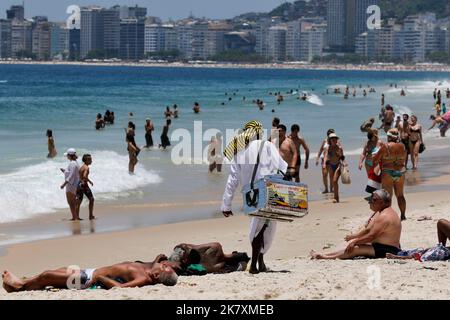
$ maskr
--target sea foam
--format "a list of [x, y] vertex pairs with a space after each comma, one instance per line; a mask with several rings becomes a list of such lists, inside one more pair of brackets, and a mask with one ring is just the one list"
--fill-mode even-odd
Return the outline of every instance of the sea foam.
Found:
[[[45, 161], [38, 164], [21, 168], [11, 173], [0, 175], [0, 223], [9, 222], [17, 220], [26, 219], [39, 214], [53, 212], [59, 209], [68, 208], [64, 191], [59, 188], [64, 181], [64, 177], [59, 168], [67, 167], [67, 161], [63, 156], [56, 159]], [[138, 164], [134, 175], [128, 174], [128, 157], [109, 151], [92, 152], [93, 162], [90, 171], [90, 178], [94, 183], [92, 191], [96, 200], [111, 200], [130, 195], [136, 189], [147, 185], [161, 182], [162, 180], [158, 174], [147, 170], [142, 166]], [[81, 167], [81, 158], [77, 160]]]

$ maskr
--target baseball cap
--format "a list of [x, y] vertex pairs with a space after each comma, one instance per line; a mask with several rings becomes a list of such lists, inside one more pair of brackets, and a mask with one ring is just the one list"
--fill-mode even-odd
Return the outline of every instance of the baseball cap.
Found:
[[65, 156], [70, 155], [76, 155], [76, 150], [73, 148], [69, 148], [64, 154]]

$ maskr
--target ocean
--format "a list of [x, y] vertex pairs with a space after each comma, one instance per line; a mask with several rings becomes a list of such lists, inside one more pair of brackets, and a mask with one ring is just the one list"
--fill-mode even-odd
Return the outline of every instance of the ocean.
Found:
[[[183, 129], [194, 137], [194, 124], [201, 125], [203, 137], [195, 136], [202, 141], [202, 148], [206, 148], [213, 131], [204, 132], [209, 129], [217, 129], [225, 133], [226, 129], [240, 129], [245, 122], [253, 119], [261, 121], [265, 128], [270, 128], [272, 118], [276, 116], [288, 127], [297, 122], [301, 127], [301, 133], [311, 148], [310, 169], [304, 174], [304, 181], [310, 185], [310, 199], [321, 199], [321, 182], [320, 169], [314, 165], [316, 154], [328, 128], [334, 128], [340, 137], [350, 161], [353, 178], [352, 187], [342, 187], [342, 195], [364, 195], [365, 173], [357, 170], [356, 160], [367, 137], [358, 130], [361, 123], [370, 117], [379, 118], [381, 92], [386, 94], [386, 103], [393, 105], [396, 113], [416, 114], [425, 129], [430, 125], [429, 117], [433, 112], [433, 90], [450, 88], [450, 73], [301, 70], [129, 67], [42, 65], [0, 65], [0, 224], [29, 219], [47, 213], [69, 214], [60, 211], [67, 207], [64, 192], [59, 188], [64, 179], [58, 168], [66, 167], [67, 161], [62, 154], [69, 147], [76, 148], [79, 155], [90, 153], [93, 157], [91, 172], [97, 204], [123, 203], [128, 204], [152, 203], [164, 205], [183, 203], [190, 205], [207, 201], [220, 201], [226, 181], [228, 168], [224, 167], [224, 173], [208, 175], [206, 163], [176, 165], [171, 161], [174, 148], [164, 151], [156, 149], [142, 150], [135, 175], [129, 175], [124, 129], [131, 119], [137, 126], [136, 140], [139, 145], [145, 145], [144, 126], [146, 118], [151, 118], [155, 126], [153, 138], [158, 145], [164, 121], [165, 106], [178, 105], [179, 119], [173, 119], [169, 135], [174, 141]], [[448, 138], [440, 138], [436, 129], [424, 134], [428, 150], [423, 155], [423, 173], [426, 166], [435, 175], [440, 173], [432, 168], [447, 164], [450, 144]], [[108, 109], [115, 112], [115, 124], [97, 132], [94, 128], [95, 116]], [[58, 156], [51, 160], [47, 160], [47, 142], [45, 134], [47, 129], [53, 130]], [[332, 95], [333, 88], [340, 86], [342, 91], [346, 84], [357, 89], [357, 96], [344, 100], [342, 95]], [[192, 147], [191, 152], [196, 162], [201, 162], [203, 150]], [[312, 94], [309, 103], [296, 98], [303, 90]], [[279, 91], [284, 95], [284, 103], [277, 105], [276, 96], [268, 94]], [[251, 100], [262, 99], [266, 105], [260, 112]], [[201, 114], [194, 114], [191, 107], [196, 100], [201, 106]], [[369, 85], [377, 90], [364, 98], [362, 92]], [[400, 97], [400, 88], [405, 88], [407, 97]], [[443, 102], [449, 103], [443, 91]], [[396, 83], [398, 88], [391, 87], [390, 83]]]

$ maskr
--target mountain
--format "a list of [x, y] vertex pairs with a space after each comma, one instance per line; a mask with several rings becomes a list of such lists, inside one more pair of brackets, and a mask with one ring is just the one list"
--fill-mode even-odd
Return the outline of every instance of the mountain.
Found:
[[[450, 0], [380, 0], [380, 5], [383, 18], [396, 18], [399, 22], [403, 21], [406, 16], [411, 15], [428, 12], [435, 12], [438, 18], [442, 18], [450, 16]], [[285, 2], [269, 12], [265, 13], [249, 13], [243, 14], [235, 18], [235, 20], [243, 20], [256, 21], [260, 19], [273, 17], [276, 16], [281, 17], [286, 21], [291, 21], [303, 17], [314, 17], [321, 16], [326, 17], [327, 13], [327, 6], [328, 0], [312, 0], [308, 1], [302, 0], [291, 2]]]
[[401, 21], [409, 15], [413, 15], [421, 13], [430, 12], [436, 13], [437, 17], [442, 18], [450, 16], [450, 1], [446, 0], [381, 0], [380, 5], [383, 18], [390, 18], [394, 17]]

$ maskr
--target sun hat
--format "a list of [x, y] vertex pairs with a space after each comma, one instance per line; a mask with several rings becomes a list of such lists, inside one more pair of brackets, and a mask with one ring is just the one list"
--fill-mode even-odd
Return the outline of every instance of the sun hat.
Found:
[[72, 155], [76, 155], [76, 150], [73, 148], [69, 148], [64, 154], [65, 156]]

